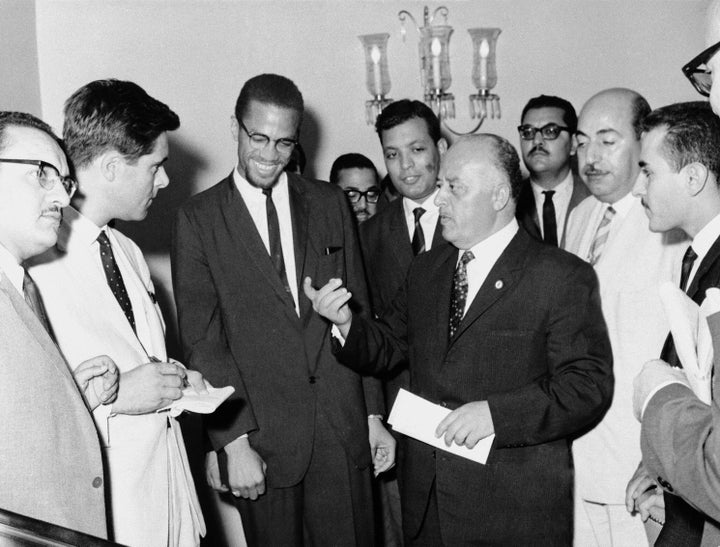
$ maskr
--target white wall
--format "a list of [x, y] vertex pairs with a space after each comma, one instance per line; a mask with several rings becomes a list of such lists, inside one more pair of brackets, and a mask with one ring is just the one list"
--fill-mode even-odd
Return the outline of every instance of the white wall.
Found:
[[24, 0], [0, 0], [0, 110], [14, 110], [28, 112], [37, 116], [41, 116], [40, 89], [38, 70], [35, 15], [35, 2]]

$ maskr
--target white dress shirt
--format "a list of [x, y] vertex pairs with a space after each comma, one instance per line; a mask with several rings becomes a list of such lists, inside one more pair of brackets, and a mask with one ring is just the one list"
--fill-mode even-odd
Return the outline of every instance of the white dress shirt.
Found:
[[17, 258], [11, 253], [0, 243], [0, 269], [6, 276], [10, 282], [18, 291], [20, 295], [24, 295], [23, 291], [24, 269], [18, 262]]
[[697, 272], [700, 265], [714, 243], [720, 236], [720, 215], [717, 215], [702, 228], [696, 235], [691, 244], [692, 247], [697, 256], [687, 280], [687, 287], [689, 287]]
[[[565, 179], [552, 189], [555, 193], [552, 197], [555, 213], [557, 232], [557, 241], [561, 243], [565, 228], [565, 220], [568, 210], [574, 187], [574, 182], [571, 169], [565, 178]], [[542, 236], [544, 236], [543, 205], [546, 195], [542, 193], [547, 190], [531, 180], [530, 181], [534, 196], [538, 222]]]
[[[519, 228], [517, 221], [514, 217], [507, 225], [498, 231], [469, 249], [474, 254], [474, 259], [469, 262], [466, 267], [468, 282], [468, 291], [465, 306], [464, 315], [468, 309], [487, 277], [489, 273], [505, 249], [516, 234]], [[458, 250], [458, 265], [465, 250]]]
[[[288, 284], [294, 301], [296, 312], [299, 316], [298, 292], [293, 235], [287, 174], [283, 172], [272, 190], [272, 199], [276, 209], [278, 218], [283, 257]], [[266, 198], [261, 189], [250, 184], [239, 172], [236, 167], [233, 173], [233, 180], [245, 203], [262, 240], [270, 256], [270, 246], [266, 208]]]
[[425, 212], [420, 219], [420, 224], [422, 228], [425, 241], [425, 250], [431, 250], [435, 229], [437, 224], [439, 213], [438, 207], [434, 203], [435, 198], [439, 190], [436, 189], [422, 204], [416, 202], [405, 197], [402, 198], [403, 209], [410, 239], [412, 241], [415, 229], [415, 219], [413, 211], [419, 207], [423, 208]]

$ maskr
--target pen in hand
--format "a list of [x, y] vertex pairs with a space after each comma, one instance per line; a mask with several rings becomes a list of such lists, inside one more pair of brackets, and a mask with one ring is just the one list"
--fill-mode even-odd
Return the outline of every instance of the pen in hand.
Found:
[[[149, 358], [150, 362], [154, 362], [158, 363], [163, 362], [158, 358], [150, 354]], [[189, 384], [187, 379], [187, 375], [186, 374], [183, 378], [182, 387], [184, 388], [189, 387]]]

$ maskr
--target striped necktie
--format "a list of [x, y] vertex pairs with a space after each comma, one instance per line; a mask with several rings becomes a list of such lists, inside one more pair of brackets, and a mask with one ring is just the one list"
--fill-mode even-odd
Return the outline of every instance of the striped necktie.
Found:
[[596, 265], [601, 256], [609, 235], [611, 221], [616, 213], [612, 206], [608, 206], [599, 225], [590, 249], [588, 259], [591, 265]]

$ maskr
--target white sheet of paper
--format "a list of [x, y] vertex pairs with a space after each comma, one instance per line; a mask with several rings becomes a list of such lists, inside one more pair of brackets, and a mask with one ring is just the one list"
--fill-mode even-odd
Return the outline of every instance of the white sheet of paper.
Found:
[[174, 401], [169, 405], [161, 409], [156, 412], [169, 411], [172, 416], [176, 417], [185, 411], [202, 414], [209, 414], [214, 412], [235, 390], [233, 386], [228, 386], [221, 388], [207, 387], [209, 393], [205, 394], [198, 393], [192, 386], [188, 386], [183, 391], [183, 396], [179, 399]]
[[449, 448], [444, 441], [444, 437], [435, 438], [435, 429], [440, 422], [451, 410], [440, 405], [435, 404], [404, 389], [400, 389], [388, 419], [388, 423], [397, 431], [413, 438], [440, 449], [482, 464], [486, 463], [495, 435], [493, 434], [483, 439], [472, 449], [453, 443]]

